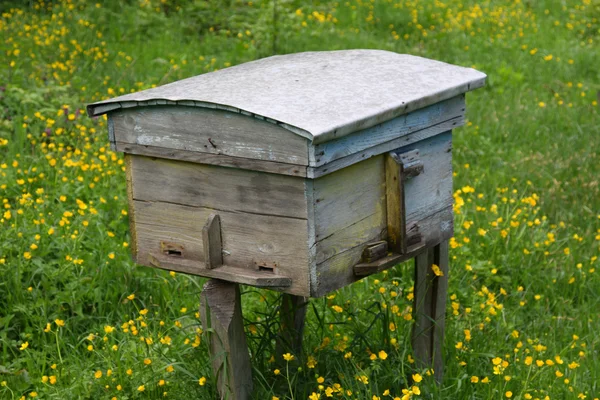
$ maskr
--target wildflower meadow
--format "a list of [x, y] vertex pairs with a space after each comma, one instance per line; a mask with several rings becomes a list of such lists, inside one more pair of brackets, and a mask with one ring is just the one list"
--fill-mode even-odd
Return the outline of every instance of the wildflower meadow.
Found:
[[436, 386], [430, 370], [417, 369], [410, 351], [413, 264], [403, 264], [309, 303], [303, 353], [276, 357], [274, 339], [278, 329], [278, 293], [243, 287], [244, 316], [254, 371], [254, 396], [258, 399], [599, 399], [600, 395], [600, 129], [598, 106], [600, 86], [600, 0], [226, 0], [16, 1], [0, 1], [0, 399], [215, 399], [216, 391], [198, 311], [202, 278], [136, 266], [131, 259], [124, 157], [109, 150], [106, 119], [86, 117], [85, 104], [272, 55], [313, 50], [376, 48], [427, 57], [481, 70], [489, 75], [486, 87], [468, 94], [468, 124], [454, 131], [454, 184], [455, 235], [450, 244], [450, 281], [446, 328], [444, 382]]

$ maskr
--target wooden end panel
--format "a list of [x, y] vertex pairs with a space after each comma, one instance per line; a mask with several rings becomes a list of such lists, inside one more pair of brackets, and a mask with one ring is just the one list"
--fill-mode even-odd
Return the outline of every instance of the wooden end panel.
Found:
[[[239, 159], [259, 160], [269, 162], [292, 164], [300, 166], [308, 166], [308, 140], [277, 125], [247, 115], [221, 110], [171, 105], [170, 106], [135, 107], [112, 112], [109, 117], [112, 122], [112, 138], [121, 148], [128, 144], [152, 148], [154, 155], [162, 149], [167, 156], [172, 149], [219, 156], [227, 156]], [[222, 157], [205, 157], [202, 162], [224, 164], [227, 160]], [[143, 151], [143, 147], [137, 147], [138, 151]]]
[[[239, 212], [219, 211], [224, 265], [242, 268], [249, 271], [269, 272], [276, 276], [291, 278], [292, 282], [288, 288], [282, 289], [287, 293], [302, 296], [309, 295], [308, 270], [308, 248], [306, 244], [307, 220], [269, 215], [261, 215]], [[176, 269], [178, 264], [186, 266], [181, 272], [218, 278], [219, 268], [207, 270], [203, 268], [205, 259], [202, 230], [205, 223], [214, 210], [202, 207], [194, 207], [161, 202], [134, 200], [136, 222], [138, 263], [148, 266], [154, 266], [152, 255], [158, 253], [162, 256], [170, 256], [174, 261], [170, 268]], [[234, 279], [235, 275], [230, 274], [221, 278], [227, 280]], [[179, 247], [169, 253], [169, 249], [173, 249], [175, 245]]]

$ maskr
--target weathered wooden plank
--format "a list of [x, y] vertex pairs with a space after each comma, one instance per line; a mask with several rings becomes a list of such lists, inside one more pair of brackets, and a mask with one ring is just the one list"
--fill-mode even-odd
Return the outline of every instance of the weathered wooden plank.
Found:
[[221, 110], [179, 106], [156, 106], [135, 108], [113, 112], [109, 118], [113, 119], [114, 132], [116, 141], [126, 143], [231, 156], [236, 157], [279, 162], [300, 165], [308, 165], [308, 140], [276, 125], [237, 113], [233, 113]]
[[[284, 291], [293, 295], [309, 295], [308, 249], [306, 240], [307, 220], [294, 218], [238, 212], [220, 211], [223, 254], [223, 263], [227, 266], [244, 268], [255, 271], [257, 265], [265, 265], [274, 275], [292, 279], [292, 285]], [[204, 251], [202, 239], [202, 226], [214, 209], [186, 206], [168, 203], [134, 200], [135, 214], [134, 225], [137, 237], [137, 262], [143, 265], [152, 266], [150, 255], [160, 253], [161, 241], [179, 245], [182, 250], [177, 262], [181, 263], [180, 258], [204, 265]], [[197, 273], [192, 270], [186, 272]]]
[[292, 279], [284, 276], [278, 276], [268, 272], [262, 271], [252, 270], [245, 268], [223, 265], [216, 268], [207, 268], [205, 263], [199, 261], [161, 255], [155, 253], [148, 256], [149, 262], [151, 266], [164, 269], [228, 281], [257, 287], [272, 288], [286, 288], [291, 286]]
[[315, 238], [318, 243], [331, 235], [375, 214], [384, 221], [385, 217], [384, 203], [385, 199], [385, 189], [384, 162], [383, 157], [374, 157], [370, 159], [323, 177], [314, 181]]
[[219, 267], [223, 265], [222, 244], [220, 218], [218, 214], [210, 214], [202, 230], [203, 249], [204, 251], [205, 268], [212, 269]]
[[228, 155], [205, 153], [186, 150], [170, 149], [161, 147], [133, 144], [121, 142], [111, 143], [111, 150], [143, 156], [163, 158], [180, 161], [244, 169], [286, 175], [302, 177], [306, 177], [306, 166], [297, 165], [285, 163], [228, 156]]
[[[425, 172], [404, 182], [405, 199], [406, 226], [409, 227], [415, 224], [419, 225], [419, 221], [425, 216], [434, 214], [452, 206], [453, 199], [452, 192], [452, 147], [451, 132], [446, 132], [422, 142], [405, 147], [396, 152], [403, 153], [413, 150], [418, 149], [420, 154], [420, 160], [423, 164]], [[445, 230], [452, 229], [451, 226], [441, 225], [438, 229]]]
[[133, 190], [134, 184], [132, 176], [132, 162], [133, 156], [126, 154], [124, 156], [125, 171], [127, 186], [128, 210], [128, 218], [130, 233], [130, 250], [133, 260], [137, 260], [137, 236], [135, 226], [135, 209], [133, 195]]
[[[410, 231], [410, 237], [420, 237], [421, 243], [407, 243], [407, 256], [418, 254], [423, 246], [435, 246], [444, 240], [448, 240], [453, 234], [451, 148], [451, 134], [449, 132], [394, 151], [398, 154], [413, 151], [418, 147], [420, 160], [423, 165], [423, 172], [405, 182], [405, 211], [407, 227]], [[357, 182], [363, 182], [370, 190], [371, 194], [363, 194], [360, 184], [355, 185], [352, 178], [344, 181], [349, 188], [341, 196], [347, 196], [347, 202], [339, 206], [347, 211], [355, 201], [370, 210], [375, 210], [377, 200], [382, 211], [378, 229], [375, 223], [368, 229], [356, 222], [351, 225], [332, 233], [325, 239], [316, 243], [317, 250], [316, 283], [312, 288], [312, 295], [317, 297], [349, 284], [361, 278], [354, 275], [354, 266], [360, 263], [364, 248], [375, 241], [387, 239], [387, 201], [385, 195], [372, 197], [367, 203], [366, 200], [378, 190], [372, 186], [376, 181], [385, 182], [385, 178], [367, 171], [365, 166], [365, 173], [374, 178], [370, 183], [368, 179], [361, 179], [361, 174], [357, 172]], [[337, 221], [341, 215], [346, 215], [346, 223], [335, 222], [335, 226], [342, 227], [349, 221], [358, 221], [365, 218], [364, 214], [350, 212], [340, 214], [333, 206], [328, 213], [339, 213], [333, 217], [328, 217], [330, 221]], [[361, 275], [380, 271], [394, 264], [393, 263], [370, 267], [369, 271], [363, 270]], [[322, 180], [335, 178], [342, 170], [315, 180], [315, 185]], [[360, 168], [371, 159], [348, 168]], [[365, 199], [353, 199], [352, 190]], [[379, 165], [383, 176], [384, 168], [382, 161]], [[321, 217], [319, 213], [316, 217], [316, 225]], [[408, 258], [401, 257], [396, 261], [400, 262]], [[364, 240], [351, 240], [352, 236]], [[319, 211], [319, 202], [314, 208]], [[332, 182], [331, 186], [335, 187], [336, 182]], [[329, 243], [336, 243], [334, 248]]]
[[318, 178], [349, 166], [361, 161], [396, 149], [405, 146], [418, 142], [455, 128], [464, 125], [464, 116], [460, 116], [433, 126], [420, 130], [399, 138], [368, 148], [363, 151], [341, 158], [319, 167], [307, 167], [307, 177], [312, 178]]
[[212, 279], [205, 283], [201, 294], [200, 309], [201, 320], [209, 346], [209, 351], [213, 372], [216, 378], [220, 399], [237, 400], [245, 400], [250, 398], [253, 386], [252, 381], [252, 369], [245, 335], [242, 315], [241, 296], [238, 284], [227, 282], [220, 280]]
[[309, 158], [309, 166], [314, 167], [322, 166], [336, 160], [365, 150], [429, 127], [465, 115], [465, 96], [462, 94], [455, 97], [395, 118], [375, 126], [355, 132], [349, 135], [314, 146], [314, 154]]
[[131, 172], [134, 183], [133, 196], [135, 200], [157, 201], [210, 208], [221, 211], [241, 211], [251, 213], [307, 219], [304, 179], [295, 177], [245, 170], [190, 163], [136, 156], [131, 159]]

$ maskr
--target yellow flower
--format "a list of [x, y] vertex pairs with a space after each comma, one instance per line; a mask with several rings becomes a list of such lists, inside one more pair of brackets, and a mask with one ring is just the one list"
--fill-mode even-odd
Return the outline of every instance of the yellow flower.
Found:
[[126, 372], [126, 374], [131, 376], [133, 373], [132, 369], [128, 369]]
[[144, 385], [140, 385], [137, 389], [140, 393], [141, 392], [145, 391], [145, 387]]
[[435, 275], [439, 277], [444, 276], [443, 271], [442, 272], [438, 265], [434, 264], [432, 264], [432, 270]]
[[308, 397], [309, 399], [310, 400], [319, 400], [321, 397], [321, 395], [314, 392]]
[[30, 252], [24, 252], [23, 257], [24, 255], [24, 258], [28, 260], [32, 258], [30, 257], [32, 257]]
[[165, 368], [166, 372], [170, 372], [169, 373], [174, 371], [174, 367], [171, 365], [170, 365]]
[[420, 390], [417, 386], [413, 386], [411, 389], [413, 394], [418, 395], [420, 395], [421, 394]]
[[25, 342], [21, 345], [19, 349], [22, 351], [28, 348], [29, 347], [29, 343], [27, 341]]
[[511, 398], [513, 394], [511, 391], [507, 391], [505, 394], [505, 395], [507, 398]]
[[382, 350], [378, 353], [379, 358], [383, 360], [387, 359], [388, 356], [386, 352]]
[[470, 380], [472, 384], [473, 383], [477, 383], [479, 382], [479, 378], [476, 376], [472, 376]]
[[343, 312], [343, 308], [337, 305], [335, 305], [331, 307], [333, 310], [339, 313]]
[[311, 354], [308, 358], [307, 363], [307, 367], [310, 368], [315, 368], [317, 361]]
[[45, 328], [44, 331], [45, 332], [50, 332], [51, 330], [51, 323], [47, 323]]
[[283, 357], [286, 361], [290, 361], [294, 360], [295, 356], [289, 353], [287, 353], [283, 355]]
[[57, 377], [53, 375], [49, 377], [49, 383], [53, 385], [56, 384], [57, 380]]
[[104, 327], [104, 332], [108, 334], [113, 332], [115, 328], [111, 326], [108, 326], [108, 325]]
[[134, 300], [135, 296], [135, 294], [129, 294], [131, 295], [127, 296], [127, 299], [131, 301]]
[[200, 386], [204, 386], [206, 382], [206, 378], [204, 376], [200, 378], [199, 379], [199, 384]]
[[147, 359], [143, 359], [145, 360], [143, 361], [145, 365], [150, 365], [152, 362], [152, 360], [148, 358], [145, 358]]
[[55, 320], [56, 325], [60, 327], [64, 327], [65, 325], [65, 324], [64, 320], [58, 319]]
[[97, 370], [94, 375], [95, 379], [100, 379], [103, 375], [102, 371], [98, 370]]
[[34, 398], [38, 396], [37, 392], [33, 391], [34, 392], [30, 392], [29, 395], [30, 397]]
[[413, 373], [412, 378], [415, 383], [420, 383], [422, 380], [423, 379], [421, 375], [417, 373], [418, 374], [414, 374]]
[[280, 374], [280, 370], [278, 369], [276, 369], [272, 372], [274, 372], [274, 375], [279, 375]]

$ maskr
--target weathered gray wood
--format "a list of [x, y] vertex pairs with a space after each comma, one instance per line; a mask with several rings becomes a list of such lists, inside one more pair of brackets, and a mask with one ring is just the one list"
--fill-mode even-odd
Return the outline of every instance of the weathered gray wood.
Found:
[[323, 177], [314, 181], [315, 235], [317, 242], [323, 240], [336, 233], [376, 213], [382, 222], [385, 218], [382, 203], [385, 198], [385, 180], [383, 162], [383, 157], [374, 157], [370, 159]]
[[[321, 208], [315, 196], [315, 223], [317, 227], [321, 220], [328, 221], [327, 226], [340, 227], [338, 232], [327, 231], [329, 236], [316, 242], [317, 254], [316, 279], [311, 286], [311, 296], [318, 297], [349, 284], [374, 271], [380, 271], [393, 265], [389, 264], [370, 266], [357, 276], [354, 272], [354, 266], [360, 264], [365, 247], [374, 242], [387, 239], [387, 206], [384, 159], [381, 155], [378, 160], [370, 159], [345, 169], [315, 180], [314, 183], [317, 188], [321, 180], [329, 179], [327, 187], [345, 187], [345, 190], [337, 190], [337, 197], [343, 197], [338, 208], [334, 206]], [[423, 246], [434, 246], [453, 236], [451, 147], [451, 134], [447, 133], [418, 142], [419, 158], [423, 165], [423, 173], [405, 182], [405, 210], [408, 234], [407, 238], [418, 238], [420, 242], [407, 241], [406, 255], [416, 255]], [[418, 145], [412, 145], [395, 150], [399, 154], [413, 151]], [[369, 162], [377, 163], [380, 173], [370, 171]], [[343, 172], [354, 167], [356, 174], [344, 176]], [[354, 205], [360, 205], [364, 210], [354, 210]], [[344, 177], [340, 182], [334, 181], [337, 176]], [[397, 262], [407, 259], [402, 257]], [[336, 214], [329, 217], [327, 213]], [[374, 210], [375, 214], [368, 214]]]
[[320, 144], [314, 146], [309, 153], [309, 167], [320, 167], [338, 159], [364, 151], [373, 147], [427, 128], [463, 116], [465, 112], [465, 95], [460, 95], [455, 97], [395, 118], [378, 125], [355, 132], [349, 135]]
[[[221, 226], [223, 253], [223, 262], [226, 266], [237, 267], [256, 272], [255, 262], [272, 266], [271, 272], [265, 271], [266, 276], [291, 278], [293, 284], [283, 290], [291, 294], [307, 296], [309, 292], [308, 250], [306, 240], [307, 220], [295, 218], [231, 211], [219, 211]], [[185, 206], [171, 203], [134, 200], [135, 217], [131, 229], [136, 240], [137, 249], [134, 255], [135, 262], [152, 267], [151, 256], [161, 252], [161, 242], [167, 242], [181, 246], [181, 256], [173, 259], [174, 265], [170, 266], [162, 262], [163, 267], [204, 276], [219, 277], [220, 269], [208, 270], [204, 268], [204, 251], [202, 237], [202, 225], [215, 210], [209, 208]], [[189, 261], [185, 271], [181, 268], [184, 259]], [[209, 275], [212, 270], [216, 275]]]
[[241, 297], [238, 284], [212, 279], [205, 283], [201, 295], [200, 315], [205, 334], [207, 338], [213, 371], [217, 381], [217, 388], [221, 400], [245, 400], [250, 399], [253, 386], [252, 381], [252, 368], [245, 335], [242, 316]]
[[290, 278], [283, 276], [278, 276], [268, 272], [264, 272], [238, 267], [223, 265], [216, 268], [206, 268], [206, 264], [199, 261], [165, 256], [154, 253], [148, 255], [149, 264], [154, 267], [197, 275], [212, 278], [222, 279], [227, 281], [259, 287], [272, 288], [287, 288], [291, 286], [292, 282]]
[[88, 106], [88, 113], [93, 116], [98, 115], [97, 107], [104, 104], [127, 101], [146, 101], [150, 104], [159, 100], [177, 101], [190, 100], [207, 103], [236, 112], [243, 110], [294, 128], [298, 134], [303, 134], [317, 145], [378, 124], [396, 117], [456, 96], [484, 85], [486, 75], [477, 71], [419, 57], [378, 50], [345, 50], [330, 52], [312, 52], [270, 57], [132, 94], [127, 95]]
[[222, 244], [220, 218], [218, 214], [210, 214], [202, 230], [203, 249], [204, 251], [205, 268], [212, 269], [219, 267], [223, 265]]
[[281, 216], [306, 219], [305, 182], [302, 178], [237, 169], [136, 156], [131, 159], [131, 172], [134, 183], [133, 198], [147, 201], [159, 201], [184, 205], [205, 207], [220, 211], [245, 212], [257, 214]]
[[306, 166], [297, 165], [285, 163], [228, 156], [219, 154], [205, 153], [186, 150], [169, 149], [160, 147], [116, 142], [112, 151], [118, 151], [131, 154], [152, 157], [156, 157], [180, 161], [244, 169], [292, 176], [303, 177], [307, 176]]
[[300, 296], [289, 295], [284, 293], [281, 297], [280, 316], [280, 331], [277, 337], [276, 348], [277, 359], [281, 359], [281, 355], [287, 352], [290, 352], [299, 357], [302, 351], [303, 334], [307, 309], [309, 298]]
[[157, 106], [153, 107], [132, 108], [111, 113], [110, 117], [113, 121], [115, 141], [119, 142], [170, 149], [183, 150], [259, 160], [279, 162], [300, 165], [308, 165], [308, 144], [307, 140], [276, 125], [240, 114], [219, 110], [181, 106]]
[[312, 178], [318, 178], [372, 157], [406, 146], [413, 144], [451, 130], [460, 126], [464, 125], [464, 115], [438, 124], [393, 140], [368, 148], [363, 151], [335, 160], [325, 165], [318, 167], [307, 167], [307, 177]]
[[433, 292], [432, 284], [434, 276], [431, 267], [434, 262], [434, 248], [429, 248], [415, 258], [415, 272], [413, 316], [414, 322], [412, 336], [412, 345], [414, 357], [418, 368], [428, 368], [432, 366], [431, 362], [433, 330], [432, 316]]
[[[434, 367], [434, 375], [437, 382], [441, 383], [443, 376], [443, 349], [445, 318], [445, 311], [448, 281], [448, 242], [444, 241], [438, 245], [425, 251], [415, 258], [415, 276], [413, 318], [415, 322], [413, 326], [412, 345], [415, 360], [419, 368]], [[442, 270], [443, 276], [436, 276], [431, 268], [435, 264]]]
[[367, 261], [359, 263], [354, 266], [354, 274], [359, 277], [364, 277], [376, 273], [380, 272], [412, 257], [404, 254], [393, 253], [382, 258], [378, 259], [374, 261]]

